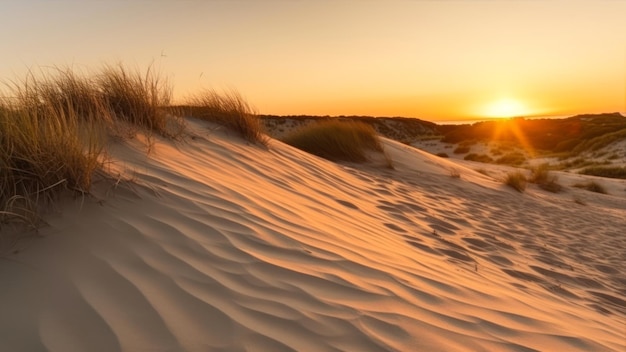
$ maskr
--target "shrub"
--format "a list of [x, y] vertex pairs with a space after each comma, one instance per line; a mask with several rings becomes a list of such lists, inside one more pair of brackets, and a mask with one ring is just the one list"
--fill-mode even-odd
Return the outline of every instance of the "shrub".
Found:
[[572, 185], [575, 187], [587, 190], [593, 192], [604, 194], [607, 194], [605, 187], [598, 183], [594, 181], [590, 181], [583, 183], [579, 183]]
[[591, 166], [593, 167], [588, 167], [579, 172], [582, 174], [611, 178], [626, 179], [626, 167], [611, 167]]
[[516, 172], [512, 172], [508, 174], [504, 182], [507, 185], [513, 188], [519, 192], [523, 192], [525, 190], [527, 182], [527, 179], [525, 175], [518, 171]]
[[315, 155], [332, 160], [338, 160], [358, 162], [362, 162], [367, 161], [366, 150], [374, 150], [383, 152], [382, 146], [373, 128], [365, 123], [349, 121], [330, 120], [311, 124], [291, 133], [283, 141], [288, 144]]
[[470, 146], [464, 145], [459, 145], [453, 152], [453, 153], [458, 154], [464, 154], [469, 152], [471, 148]]
[[499, 158], [494, 161], [498, 164], [503, 164], [517, 166], [523, 164], [526, 160], [525, 156], [521, 153], [517, 152], [513, 152], [505, 155]]
[[549, 168], [547, 164], [542, 164], [531, 169], [531, 175], [528, 181], [536, 184], [541, 188], [545, 190], [550, 192], [557, 193], [561, 191], [563, 187], [558, 183], [558, 176], [553, 175], [549, 172]]
[[493, 159], [487, 155], [483, 154], [479, 154], [471, 153], [464, 157], [464, 160], [480, 162], [487, 163], [492, 163]]
[[226, 127], [236, 132], [249, 142], [267, 145], [268, 139], [264, 133], [263, 125], [258, 116], [254, 113], [254, 109], [247, 103], [239, 93], [235, 91], [219, 94], [212, 90], [207, 90], [200, 94], [189, 98], [190, 103], [193, 107], [191, 111], [191, 115], [198, 118], [216, 123]]

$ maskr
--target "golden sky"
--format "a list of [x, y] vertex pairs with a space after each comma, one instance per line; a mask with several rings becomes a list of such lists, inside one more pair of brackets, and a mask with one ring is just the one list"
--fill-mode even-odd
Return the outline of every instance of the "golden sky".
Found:
[[174, 85], [175, 98], [181, 102], [186, 95], [204, 88], [236, 89], [263, 114], [359, 115], [416, 117], [434, 121], [521, 115], [567, 115], [579, 113], [626, 111], [626, 0], [562, 1], [262, 1], [151, 0], [119, 1], [60, 1], [26, 0], [0, 3], [0, 78], [7, 79], [22, 77], [28, 68], [51, 65], [73, 65], [80, 68], [97, 69], [104, 63], [122, 62], [129, 66], [143, 69], [152, 62]]

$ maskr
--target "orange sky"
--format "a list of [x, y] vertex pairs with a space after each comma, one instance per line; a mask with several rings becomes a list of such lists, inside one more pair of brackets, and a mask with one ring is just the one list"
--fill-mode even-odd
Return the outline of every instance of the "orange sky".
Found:
[[29, 0], [3, 4], [0, 13], [0, 45], [3, 56], [0, 66], [0, 77], [7, 79], [22, 76], [27, 68], [39, 65], [73, 65], [96, 69], [103, 63], [121, 62], [143, 68], [152, 62], [174, 83], [176, 98], [180, 101], [189, 93], [204, 88], [236, 88], [263, 114], [360, 115], [420, 117], [429, 120], [454, 120], [502, 115], [564, 115], [580, 113], [626, 111], [626, 1], [254, 1], [60, 1], [48, 2]]

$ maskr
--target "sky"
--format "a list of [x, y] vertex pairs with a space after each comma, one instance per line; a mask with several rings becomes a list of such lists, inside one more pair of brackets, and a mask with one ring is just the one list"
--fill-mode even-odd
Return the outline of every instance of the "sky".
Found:
[[184, 103], [186, 97], [206, 89], [237, 89], [260, 113], [283, 115], [353, 115], [414, 117], [434, 121], [442, 121], [519, 116], [563, 116], [585, 113], [626, 112], [626, 0], [552, 1], [530, 0], [502, 1], [364, 1], [317, 1], [101, 0], [0, 0], [0, 80], [23, 78], [28, 70], [52, 66], [67, 66], [96, 71], [104, 65], [121, 63], [130, 68], [144, 71], [151, 65], [173, 84], [175, 102]]

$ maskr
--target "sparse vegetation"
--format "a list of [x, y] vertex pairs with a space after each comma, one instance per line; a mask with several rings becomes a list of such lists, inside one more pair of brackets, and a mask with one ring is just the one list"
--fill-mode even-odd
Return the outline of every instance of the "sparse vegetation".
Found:
[[563, 186], [558, 183], [558, 176], [553, 175], [549, 172], [549, 168], [547, 164], [542, 164], [531, 169], [531, 175], [528, 181], [536, 184], [541, 188], [545, 190], [553, 193], [557, 193], [563, 190]]
[[[182, 135], [185, 126], [181, 118], [172, 114], [176, 109], [170, 106], [171, 87], [151, 67], [144, 73], [129, 70], [121, 65], [104, 67], [98, 74], [83, 74], [71, 68], [53, 68], [30, 73], [23, 79], [5, 83], [5, 89], [0, 96], [0, 224], [19, 221], [35, 225], [41, 209], [56, 199], [61, 192], [69, 190], [81, 193], [89, 192], [95, 173], [103, 164], [105, 142], [109, 135], [119, 136], [120, 129], [124, 130], [123, 136], [131, 137], [139, 130], [149, 133], [155, 132], [167, 138], [176, 138]], [[236, 122], [228, 125], [239, 131], [247, 138], [258, 140], [262, 138], [248, 105], [239, 95], [214, 96], [209, 94], [200, 109], [210, 108], [212, 116], [240, 118], [245, 123]]]
[[90, 187], [93, 174], [100, 167], [103, 144], [102, 133], [107, 112], [95, 97], [93, 90], [88, 89], [85, 81], [69, 72], [59, 71], [60, 75], [29, 76], [23, 81], [12, 83], [5, 95], [0, 99], [0, 223], [17, 220], [32, 224], [36, 223], [38, 209], [52, 200], [63, 190], [69, 189], [86, 193]]
[[573, 184], [573, 187], [584, 189], [588, 191], [594, 192], [596, 193], [607, 194], [605, 187], [598, 183], [594, 181], [587, 181], [589, 182]]
[[469, 152], [470, 150], [470, 146], [465, 145], [461, 145], [454, 149], [453, 153], [458, 154], [464, 154]]
[[461, 178], [461, 174], [459, 170], [456, 168], [452, 168], [449, 170], [450, 176], [450, 177], [459, 179]]
[[483, 154], [479, 154], [471, 153], [464, 157], [464, 160], [480, 162], [487, 163], [492, 163], [493, 159], [487, 155]]
[[526, 158], [522, 153], [516, 152], [511, 152], [495, 160], [496, 164], [503, 164], [508, 165], [517, 166], [521, 165], [526, 162]]
[[192, 107], [190, 110], [190, 114], [195, 117], [222, 125], [235, 131], [249, 142], [267, 145], [268, 139], [264, 132], [262, 123], [252, 108], [237, 91], [232, 91], [220, 94], [212, 90], [208, 90], [198, 95], [194, 96], [189, 99], [189, 103]]
[[505, 184], [513, 188], [519, 192], [524, 192], [526, 188], [527, 183], [527, 179], [525, 175], [522, 173], [518, 171], [514, 172], [512, 172], [508, 174], [504, 181]]
[[438, 156], [444, 158], [449, 158], [449, 155], [447, 153], [443, 152], [440, 152], [436, 154]]
[[357, 162], [362, 162], [367, 161], [367, 150], [373, 150], [383, 152], [383, 148], [373, 128], [367, 124], [351, 121], [327, 120], [329, 121], [320, 122], [304, 127], [287, 136], [283, 141], [288, 144], [315, 155], [332, 160], [337, 160]]
[[613, 167], [591, 166], [593, 167], [588, 167], [580, 171], [581, 174], [597, 176], [611, 178], [626, 179], [626, 167]]

